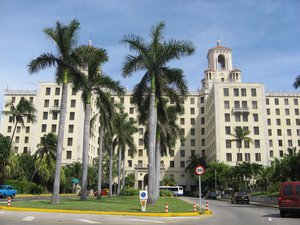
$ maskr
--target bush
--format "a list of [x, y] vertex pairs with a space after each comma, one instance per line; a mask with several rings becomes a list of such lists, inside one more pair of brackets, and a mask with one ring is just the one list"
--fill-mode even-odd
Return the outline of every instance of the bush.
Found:
[[120, 192], [121, 197], [122, 196], [128, 196], [139, 195], [139, 190], [137, 189], [130, 188], [126, 188], [124, 189]]
[[169, 197], [173, 196], [173, 192], [168, 190], [160, 190], [160, 196]]
[[45, 191], [44, 190], [43, 186], [37, 184], [33, 182], [23, 181], [12, 180], [8, 180], [7, 183], [8, 184], [12, 186], [13, 186], [14, 189], [16, 189], [18, 194], [41, 194]]

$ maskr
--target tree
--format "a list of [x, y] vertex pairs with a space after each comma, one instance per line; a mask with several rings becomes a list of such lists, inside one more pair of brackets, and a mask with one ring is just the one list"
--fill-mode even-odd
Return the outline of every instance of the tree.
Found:
[[185, 170], [185, 171], [190, 173], [191, 175], [191, 177], [196, 177], [195, 170], [195, 169], [198, 165], [202, 165], [202, 166], [206, 167], [206, 162], [205, 158], [199, 156], [199, 155], [194, 154], [190, 156], [187, 162], [187, 164]]
[[6, 167], [9, 161], [9, 158], [11, 154], [11, 143], [9, 139], [10, 138], [4, 137], [1, 133], [0, 135], [0, 159], [1, 157], [0, 164], [0, 172], [1, 170], [0, 177], [0, 182], [1, 184], [5, 183], [6, 179]]
[[147, 42], [143, 38], [133, 34], [125, 36], [122, 40], [123, 43], [129, 46], [130, 50], [136, 52], [136, 55], [127, 55], [124, 61], [122, 69], [122, 73], [124, 77], [130, 76], [135, 72], [141, 70], [145, 71], [141, 82], [134, 87], [134, 100], [138, 107], [142, 106], [143, 96], [149, 95], [148, 112], [149, 112], [148, 125], [149, 130], [148, 141], [148, 192], [149, 196], [148, 201], [149, 204], [155, 204], [156, 200], [155, 195], [155, 151], [157, 122], [157, 107], [156, 96], [162, 96], [160, 85], [166, 86], [168, 83], [176, 84], [176, 82], [173, 75], [176, 74], [182, 77], [182, 71], [178, 69], [172, 69], [167, 66], [167, 63], [173, 59], [179, 59], [181, 56], [190, 55], [195, 51], [192, 43], [185, 41], [179, 41], [172, 39], [167, 42], [164, 39], [162, 32], [165, 27], [165, 23], [161, 22], [151, 29], [151, 41]]
[[[234, 132], [235, 133], [229, 134], [235, 138], [230, 141], [232, 142], [236, 142], [238, 147], [238, 153], [237, 155], [241, 154], [240, 153], [240, 149], [242, 145], [243, 140], [244, 141], [247, 141], [252, 142], [252, 139], [249, 137], [248, 136], [250, 133], [250, 131], [243, 128], [239, 126], [235, 128], [234, 127]], [[236, 165], [238, 165], [238, 157], [237, 160]]]
[[14, 135], [18, 124], [20, 123], [23, 129], [24, 125], [24, 118], [26, 118], [28, 122], [34, 122], [36, 117], [35, 114], [36, 110], [31, 102], [26, 99], [23, 96], [18, 103], [17, 105], [13, 105], [15, 104], [12, 102], [6, 104], [5, 107], [9, 107], [9, 110], [4, 110], [2, 113], [7, 116], [10, 116], [12, 120], [13, 123], [15, 123], [14, 129], [11, 138], [11, 144], [13, 141]]
[[57, 53], [44, 53], [29, 63], [28, 68], [30, 74], [35, 73], [48, 67], [56, 67], [56, 81], [58, 84], [62, 84], [62, 89], [60, 111], [58, 133], [57, 150], [57, 154], [55, 174], [51, 203], [55, 204], [59, 203], [60, 174], [61, 166], [62, 154], [64, 135], [65, 122], [66, 118], [67, 98], [68, 82], [72, 82], [75, 78], [79, 80], [82, 76], [81, 70], [80, 72], [76, 59], [75, 61], [76, 55], [74, 51], [77, 43], [79, 26], [79, 22], [75, 19], [67, 26], [57, 21], [55, 28], [48, 28], [44, 29], [45, 35], [53, 41], [57, 46]]

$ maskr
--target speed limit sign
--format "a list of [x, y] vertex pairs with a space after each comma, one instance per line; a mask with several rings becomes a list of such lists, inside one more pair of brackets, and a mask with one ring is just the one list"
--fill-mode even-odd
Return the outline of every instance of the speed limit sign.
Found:
[[205, 170], [203, 166], [199, 165], [195, 168], [195, 173], [199, 176], [203, 175], [205, 172]]

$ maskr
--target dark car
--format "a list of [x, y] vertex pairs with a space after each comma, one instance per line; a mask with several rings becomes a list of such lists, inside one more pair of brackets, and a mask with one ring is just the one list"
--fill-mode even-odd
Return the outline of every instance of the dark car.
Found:
[[209, 191], [206, 196], [206, 199], [217, 199], [217, 195], [216, 192], [212, 191]]
[[232, 205], [234, 203], [239, 204], [237, 203], [242, 203], [242, 204], [244, 203], [249, 204], [249, 197], [247, 193], [245, 192], [235, 192], [233, 196], [232, 197], [231, 201]]

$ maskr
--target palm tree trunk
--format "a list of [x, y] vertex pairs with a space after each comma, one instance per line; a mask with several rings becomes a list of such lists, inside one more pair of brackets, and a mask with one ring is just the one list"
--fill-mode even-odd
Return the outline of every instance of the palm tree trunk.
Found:
[[56, 165], [54, 181], [53, 186], [53, 192], [51, 200], [52, 205], [53, 204], [58, 204], [59, 202], [60, 179], [61, 162], [62, 158], [62, 154], [64, 135], [65, 121], [66, 117], [67, 99], [68, 84], [67, 83], [67, 71], [65, 71], [64, 76], [64, 82], [62, 88], [61, 102], [60, 113], [59, 122], [58, 135], [57, 148]]
[[119, 196], [120, 192], [121, 183], [120, 179], [121, 175], [121, 149], [119, 146], [118, 153], [118, 185], [117, 192], [117, 196]]
[[103, 147], [104, 131], [104, 127], [102, 126], [100, 127], [99, 138], [99, 151], [98, 168], [98, 175], [97, 192], [97, 199], [101, 199], [101, 195], [102, 177], [102, 169], [103, 153]]
[[16, 130], [18, 122], [16, 119], [16, 123], [11, 137], [10, 143], [12, 144], [13, 140]]
[[156, 146], [155, 163], [155, 174], [156, 172], [155, 179], [155, 200], [157, 201], [159, 197], [159, 193], [160, 179], [160, 175], [161, 159], [161, 144], [159, 136], [159, 134], [156, 141]]
[[109, 196], [111, 199], [112, 195], [112, 166], [113, 150], [113, 144], [111, 144], [109, 154]]
[[155, 148], [156, 140], [157, 114], [157, 110], [155, 104], [155, 89], [152, 89], [151, 92], [150, 96], [149, 115], [149, 120], [148, 126], [149, 126], [148, 147], [148, 204], [152, 205], [156, 203], [155, 194]]
[[122, 152], [123, 156], [123, 164], [122, 179], [122, 190], [126, 189], [125, 188], [125, 148]]
[[87, 104], [85, 106], [85, 115], [84, 124], [83, 143], [82, 162], [83, 166], [82, 173], [82, 183], [81, 196], [81, 200], [87, 200], [87, 186], [88, 166], [88, 161], [89, 147], [90, 121], [91, 109], [90, 100], [91, 96], [88, 96]]

